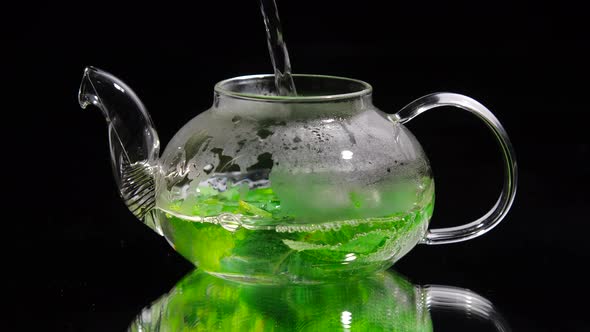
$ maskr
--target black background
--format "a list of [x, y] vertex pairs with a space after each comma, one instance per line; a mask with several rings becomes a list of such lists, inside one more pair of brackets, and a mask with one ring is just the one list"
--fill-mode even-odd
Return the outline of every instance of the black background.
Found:
[[[8, 31], [5, 70], [9, 74], [6, 116], [24, 116], [23, 120], [4, 120], [9, 146], [18, 151], [6, 159], [5, 170], [11, 188], [16, 188], [17, 214], [6, 218], [10, 250], [6, 257], [16, 272], [16, 286], [5, 285], [17, 295], [9, 303], [25, 330], [37, 322], [50, 331], [123, 331], [142, 308], [169, 290], [192, 267], [160, 237], [134, 219], [118, 197], [111, 175], [104, 121], [98, 112], [80, 111], [75, 97], [84, 66], [93, 65], [113, 73], [131, 85], [150, 111], [164, 146], [185, 122], [211, 106], [213, 83], [233, 76], [271, 72], [263, 25], [256, 1], [123, 3], [84, 2], [74, 4], [32, 3], [4, 11], [15, 20]], [[520, 173], [517, 197], [512, 210], [502, 224], [485, 236], [463, 243], [434, 247], [418, 246], [394, 267], [416, 284], [442, 284], [469, 288], [493, 301], [516, 331], [582, 331], [590, 324], [586, 311], [589, 219], [587, 215], [590, 155], [587, 124], [582, 117], [587, 112], [589, 45], [586, 10], [573, 3], [478, 1], [300, 1], [278, 1], [294, 72], [328, 74], [357, 78], [373, 84], [375, 105], [392, 114], [412, 100], [430, 92], [449, 91], [470, 95], [491, 109], [505, 126], [516, 150]], [[457, 225], [474, 219], [489, 209], [499, 193], [502, 174], [499, 150], [483, 123], [465, 112], [442, 107], [407, 124], [428, 152], [436, 178], [437, 204], [433, 227]]]

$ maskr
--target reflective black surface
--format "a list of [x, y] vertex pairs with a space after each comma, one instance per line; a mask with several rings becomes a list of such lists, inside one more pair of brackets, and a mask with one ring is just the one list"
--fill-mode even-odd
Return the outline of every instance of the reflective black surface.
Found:
[[[228, 77], [271, 71], [262, 22], [256, 3], [144, 4], [30, 4], [9, 14], [17, 19], [9, 32], [6, 67], [9, 77], [7, 116], [23, 116], [23, 120], [4, 120], [10, 139], [5, 144], [19, 151], [5, 154], [6, 175], [16, 207], [5, 220], [10, 249], [7, 260], [15, 282], [6, 284], [10, 295], [10, 310], [25, 327], [36, 325], [55, 331], [124, 331], [142, 309], [172, 289], [193, 267], [173, 251], [166, 241], [135, 220], [118, 197], [111, 175], [104, 123], [98, 114], [81, 111], [75, 99], [83, 68], [91, 64], [117, 74], [134, 89], [150, 111], [164, 145], [185, 122], [211, 105], [213, 84]], [[394, 267], [414, 285], [437, 284], [470, 289], [491, 301], [514, 331], [586, 331], [589, 322], [586, 307], [588, 273], [585, 268], [590, 257], [587, 190], [590, 176], [587, 113], [588, 41], [585, 27], [587, 12], [571, 4], [479, 2], [351, 3], [331, 1], [278, 1], [294, 72], [332, 74], [358, 78], [373, 84], [375, 105], [391, 113], [415, 98], [433, 91], [453, 91], [471, 96], [490, 108], [504, 125], [514, 144], [520, 171], [519, 189], [512, 211], [498, 227], [482, 237], [463, 243], [441, 246], [418, 246]], [[438, 227], [461, 224], [484, 213], [496, 199], [501, 181], [500, 156], [492, 138], [476, 117], [442, 108], [408, 124], [425, 149], [434, 169], [437, 201], [432, 225]], [[434, 328], [441, 331], [475, 330], [469, 324], [443, 313], [433, 314]]]
[[384, 331], [430, 331], [441, 323], [449, 324], [450, 320], [440, 314], [433, 323], [432, 314], [444, 313], [462, 323], [457, 326], [471, 325], [472, 329], [480, 331], [485, 330], [508, 332], [510, 328], [507, 322], [488, 300], [471, 291], [460, 288], [436, 285], [420, 286], [412, 285], [401, 275], [392, 271], [376, 273], [369, 277], [341, 282], [318, 284], [257, 284], [228, 281], [210, 275], [197, 269], [184, 278], [170, 292], [142, 310], [130, 326], [129, 331], [173, 331], [177, 330], [200, 331], [216, 330], [231, 331]]

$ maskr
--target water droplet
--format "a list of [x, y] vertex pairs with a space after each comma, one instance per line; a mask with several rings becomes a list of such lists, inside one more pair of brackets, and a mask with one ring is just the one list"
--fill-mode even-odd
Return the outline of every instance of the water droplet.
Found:
[[231, 120], [234, 124], [236, 124], [240, 122], [241, 120], [241, 116], [237, 115], [238, 116], [234, 116]]
[[207, 174], [210, 174], [214, 167], [214, 165], [210, 164], [208, 164], [203, 167], [203, 171]]
[[341, 155], [342, 159], [347, 159], [345, 160], [352, 159], [353, 155], [353, 152], [348, 150], [343, 150], [342, 152], [341, 150]]

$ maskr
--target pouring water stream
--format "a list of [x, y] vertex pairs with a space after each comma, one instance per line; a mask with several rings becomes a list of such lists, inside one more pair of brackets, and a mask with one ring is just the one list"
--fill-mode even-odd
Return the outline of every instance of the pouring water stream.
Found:
[[291, 73], [291, 65], [286, 44], [283, 37], [282, 29], [275, 0], [260, 0], [260, 8], [263, 16], [266, 29], [268, 48], [274, 70], [275, 80], [275, 84], [278, 95], [285, 96], [296, 96], [297, 94]]

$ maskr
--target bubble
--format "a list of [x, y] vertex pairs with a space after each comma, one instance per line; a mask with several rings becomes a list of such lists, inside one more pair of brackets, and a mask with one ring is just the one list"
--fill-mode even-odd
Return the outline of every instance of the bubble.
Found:
[[223, 213], [225, 214], [222, 214], [217, 217], [218, 221], [219, 224], [225, 229], [231, 232], [233, 232], [237, 230], [242, 224], [240, 220], [237, 216], [227, 213]]
[[230, 120], [235, 124], [236, 124], [240, 122], [241, 120], [241, 116], [237, 115], [235, 116]]
[[343, 220], [341, 221], [329, 222], [318, 224], [296, 224], [276, 225], [275, 231], [279, 233], [286, 233], [309, 232], [313, 232], [317, 231], [324, 232], [338, 231], [341, 230], [342, 226], [352, 226], [354, 227], [364, 223], [368, 223], [368, 220]]

